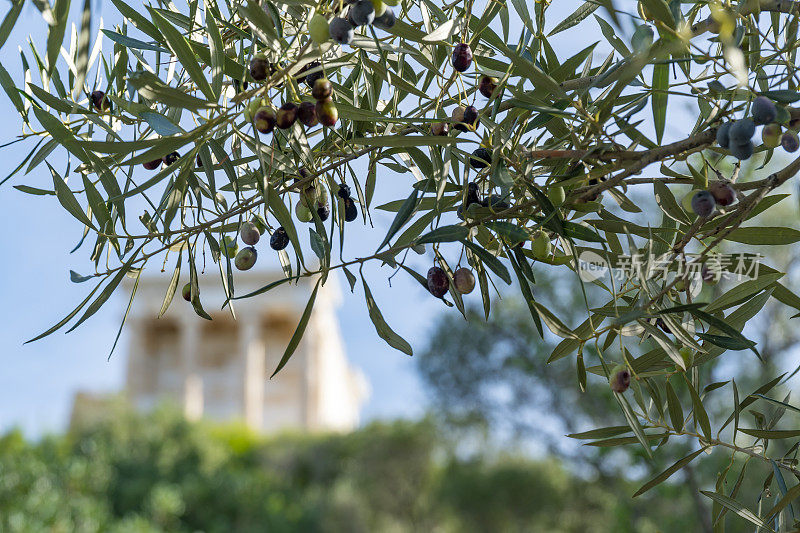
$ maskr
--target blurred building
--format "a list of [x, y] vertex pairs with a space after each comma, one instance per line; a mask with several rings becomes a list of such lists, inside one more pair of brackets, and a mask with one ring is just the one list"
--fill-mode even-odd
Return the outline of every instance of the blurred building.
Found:
[[[125, 325], [128, 341], [126, 385], [125, 396], [132, 405], [141, 410], [148, 410], [166, 402], [178, 405], [189, 419], [204, 418], [221, 421], [243, 420], [251, 429], [261, 432], [288, 430], [321, 431], [348, 431], [358, 426], [360, 409], [369, 394], [368, 384], [362, 373], [351, 365], [346, 356], [335, 311], [342, 299], [334, 276], [319, 291], [303, 338], [289, 361], [275, 377], [270, 377], [278, 365], [306, 306], [314, 281], [304, 280], [298, 285], [285, 283], [263, 294], [233, 302], [233, 317], [229, 305], [222, 309], [224, 298], [219, 277], [201, 276], [200, 294], [203, 306], [213, 319], [209, 321], [198, 316], [190, 304], [182, 299], [180, 286], [166, 314], [157, 319], [169, 280], [169, 276], [141, 277], [134, 302]], [[235, 293], [243, 296], [283, 276], [280, 272], [251, 272], [235, 274]], [[90, 411], [97, 409], [97, 399], [85, 394], [78, 394], [73, 412], [73, 423], [93, 418]]]

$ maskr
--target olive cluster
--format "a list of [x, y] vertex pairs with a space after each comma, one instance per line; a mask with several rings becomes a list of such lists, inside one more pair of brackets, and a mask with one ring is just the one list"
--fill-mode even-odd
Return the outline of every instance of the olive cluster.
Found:
[[695, 192], [691, 200], [691, 206], [694, 213], [700, 217], [708, 217], [712, 215], [718, 206], [728, 206], [732, 204], [736, 201], [736, 193], [729, 183], [718, 181], [710, 184], [707, 190], [700, 190]]
[[[450, 288], [450, 280], [443, 268], [436, 266], [432, 266], [427, 273], [427, 288], [436, 298], [441, 298], [447, 293]], [[475, 286], [475, 278], [471, 270], [465, 267], [460, 267], [455, 270], [453, 274], [453, 285], [455, 290], [462, 294], [468, 294], [472, 292]]]
[[311, 40], [320, 45], [331, 39], [342, 45], [350, 44], [354, 37], [355, 28], [366, 26], [373, 26], [387, 31], [396, 24], [396, 18], [391, 7], [397, 5], [398, 0], [356, 0], [349, 3], [347, 13], [334, 17], [330, 22], [320, 13], [315, 14], [309, 21], [308, 28]]
[[730, 151], [731, 155], [741, 160], [749, 159], [754, 151], [754, 144], [751, 139], [755, 133], [756, 126], [763, 126], [761, 137], [764, 145], [769, 148], [775, 148], [780, 145], [788, 152], [796, 152], [800, 146], [800, 141], [796, 132], [791, 130], [782, 133], [781, 125], [777, 122], [778, 110], [774, 102], [765, 96], [759, 96], [753, 100], [751, 108], [751, 117], [724, 123], [718, 128], [716, 138], [718, 145]]

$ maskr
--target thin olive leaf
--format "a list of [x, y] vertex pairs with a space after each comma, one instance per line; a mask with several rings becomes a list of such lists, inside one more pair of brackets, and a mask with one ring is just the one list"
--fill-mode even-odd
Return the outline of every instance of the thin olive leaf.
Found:
[[410, 356], [414, 354], [410, 344], [393, 330], [385, 321], [374, 299], [365, 279], [362, 274], [362, 283], [365, 295], [366, 302], [370, 318], [374, 325], [379, 336], [388, 343], [392, 347]]
[[311, 315], [313, 308], [320, 284], [320, 280], [318, 280], [307, 303], [297, 327], [294, 332], [280, 361], [275, 370], [270, 377], [270, 379], [276, 375], [288, 362], [299, 344], [303, 336]]
[[775, 532], [770, 528], [769, 528], [765, 521], [743, 506], [736, 501], [723, 494], [701, 490], [700, 492], [704, 495], [717, 502], [734, 513], [759, 527], [763, 528], [768, 531]]
[[414, 211], [416, 207], [419, 194], [419, 190], [414, 189], [411, 194], [403, 203], [396, 215], [385, 237], [379, 246], [377, 247], [376, 252], [382, 249], [409, 219]]
[[161, 318], [166, 312], [170, 305], [178, 286], [182, 262], [182, 256], [183, 250], [181, 250], [169, 284], [160, 309], [158, 314], [158, 318]]
[[692, 460], [705, 451], [706, 448], [704, 447], [682, 458], [647, 482], [643, 485], [634, 493], [632, 497], [636, 497], [644, 493], [665, 481], [674, 474], [689, 464]]

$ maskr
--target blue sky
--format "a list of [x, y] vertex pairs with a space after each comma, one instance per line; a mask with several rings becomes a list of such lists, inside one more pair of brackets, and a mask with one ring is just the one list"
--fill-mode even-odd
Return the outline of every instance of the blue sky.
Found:
[[[10, 187], [22, 183], [49, 189], [52, 182], [44, 166], [23, 177], [17, 177], [0, 188], [0, 245], [7, 260], [0, 262], [0, 285], [5, 305], [0, 311], [0, 430], [16, 425], [33, 435], [61, 429], [67, 419], [75, 390], [118, 391], [123, 383], [126, 333], [110, 362], [106, 359], [126, 303], [121, 295], [115, 296], [101, 311], [72, 333], [59, 332], [27, 346], [22, 343], [56, 322], [86, 296], [87, 286], [69, 282], [69, 270], [91, 273], [88, 245], [70, 256], [83, 228], [51, 198], [26, 195]], [[374, 392], [363, 413], [365, 419], [419, 415], [425, 411], [425, 396], [414, 370], [413, 359], [388, 347], [377, 335], [369, 319], [359, 286], [354, 296], [343, 286], [345, 296], [339, 317], [349, 356], [366, 374]], [[388, 323], [420, 351], [425, 345], [425, 335], [440, 314], [458, 312], [443, 305], [407, 276], [398, 274], [388, 286], [389, 268], [365, 267], [365, 274]], [[17, 45], [24, 45], [29, 32], [41, 36], [44, 26], [38, 11], [28, 4], [16, 29], [0, 53], [0, 59], [18, 83], [21, 69]], [[394, 215], [373, 209], [374, 230], [358, 222], [348, 226], [346, 253], [348, 257], [372, 253]], [[407, 195], [411, 174], [397, 175], [383, 169], [379, 178], [374, 206]], [[0, 99], [0, 118], [6, 124], [0, 142], [11, 140], [19, 131], [19, 117], [4, 94]], [[5, 176], [25, 154], [16, 146], [0, 150], [0, 176]], [[109, 4], [98, 2], [94, 17], [95, 29], [101, 15], [105, 20], [104, 27], [109, 28], [119, 18]], [[561, 36], [553, 41], [564, 54], [573, 53], [592, 41], [577, 42], [571, 41]], [[430, 256], [413, 258], [410, 264], [423, 273], [433, 264]], [[261, 246], [260, 266], [278, 266], [265, 244]], [[549, 10], [553, 25], [576, 6], [572, 5]], [[478, 291], [466, 298], [479, 304]], [[586, 22], [587, 27], [596, 26], [591, 20]], [[160, 266], [152, 263], [151, 272]], [[512, 36], [519, 33], [512, 26]], [[597, 37], [588, 31], [591, 40]]]

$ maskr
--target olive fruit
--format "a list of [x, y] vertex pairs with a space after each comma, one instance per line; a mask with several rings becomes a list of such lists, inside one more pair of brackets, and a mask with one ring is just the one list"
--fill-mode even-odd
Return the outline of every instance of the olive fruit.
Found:
[[223, 255], [229, 258], [234, 258], [238, 250], [238, 244], [235, 239], [227, 235], [225, 235], [220, 243], [220, 250]]
[[730, 146], [739, 145], [743, 145], [751, 140], [755, 132], [755, 124], [751, 119], [745, 118], [733, 123], [729, 131]]
[[349, 186], [344, 183], [340, 183], [337, 192], [337, 196], [342, 199], [345, 200], [351, 197], [351, 190]]
[[430, 130], [432, 135], [441, 136], [447, 136], [449, 128], [447, 123], [443, 122], [436, 122], [430, 124]]
[[106, 99], [104, 91], [96, 90], [91, 93], [90, 98], [92, 104], [96, 109], [101, 111], [109, 109], [111, 103]]
[[182, 289], [182, 295], [183, 299], [190, 303], [191, 299], [191, 283], [189, 282], [184, 285]]
[[502, 211], [507, 209], [511, 206], [504, 200], [502, 196], [496, 194], [492, 194], [488, 199], [485, 199], [481, 202], [480, 202], [483, 207], [487, 207], [495, 211]]
[[269, 76], [270, 66], [264, 54], [258, 54], [251, 59], [249, 67], [250, 73], [252, 78], [257, 81], [263, 81]]
[[453, 275], [454, 286], [459, 293], [464, 294], [469, 294], [474, 290], [475, 284], [475, 279], [474, 275], [470, 269], [463, 267], [456, 269]]
[[249, 221], [246, 221], [241, 225], [239, 234], [241, 238], [244, 243], [251, 246], [256, 244], [260, 238], [260, 232], [254, 223]]
[[713, 197], [717, 205], [726, 206], [733, 204], [736, 200], [736, 195], [735, 191], [730, 184], [718, 181], [709, 184], [708, 190]]
[[281, 226], [276, 229], [273, 233], [270, 238], [270, 247], [275, 250], [282, 250], [286, 248], [289, 243], [289, 237], [285, 229]]
[[669, 327], [663, 319], [659, 317], [660, 318], [657, 318], [655, 323], [657, 327], [658, 327], [664, 331], [665, 333], [669, 334], [673, 333]]
[[498, 82], [497, 78], [492, 77], [487, 75], [483, 75], [479, 80], [478, 89], [481, 94], [486, 98], [490, 98], [497, 87]]
[[319, 45], [322, 44], [330, 39], [329, 25], [325, 17], [317, 12], [311, 19], [308, 24], [308, 30], [312, 41]]
[[307, 101], [303, 101], [298, 107], [297, 112], [297, 119], [305, 126], [310, 128], [316, 126], [318, 123], [315, 107], [315, 103]]
[[313, 72], [307, 74], [298, 80], [303, 81], [312, 89], [316, 80], [324, 77], [324, 73], [321, 68], [321, 63], [318, 61], [314, 61], [305, 65], [298, 73], [299, 75], [304, 73], [316, 69], [320, 69]]
[[344, 200], [344, 213], [345, 221], [350, 222], [354, 221], [358, 215], [358, 210], [354, 200], [352, 198], [348, 198]]
[[464, 43], [457, 43], [453, 50], [451, 58], [452, 65], [455, 70], [459, 72], [465, 72], [471, 65], [473, 58], [472, 51], [468, 44]]
[[463, 106], [459, 106], [454, 108], [451, 114], [451, 119], [453, 123], [453, 127], [461, 131], [465, 132], [469, 129], [464, 119], [465, 109]]
[[329, 97], [328, 99], [318, 101], [315, 107], [317, 118], [322, 125], [328, 127], [333, 127], [336, 123], [338, 119], [338, 111], [335, 104]]
[[552, 249], [551, 241], [547, 234], [543, 231], [539, 231], [533, 239], [531, 247], [533, 255], [536, 259], [542, 260], [547, 258], [550, 256]]
[[373, 26], [377, 27], [384, 30], [388, 30], [394, 26], [396, 22], [396, 18], [394, 12], [390, 7], [386, 7], [382, 14], [376, 16], [373, 22]]
[[312, 91], [312, 95], [314, 99], [318, 100], [324, 100], [330, 98], [332, 95], [332, 90], [333, 90], [331, 82], [327, 78], [323, 77], [316, 80], [313, 86]]
[[239, 251], [235, 257], [234, 263], [236, 268], [243, 271], [248, 270], [255, 265], [257, 258], [257, 252], [255, 248], [251, 246], [248, 246]]
[[777, 117], [777, 109], [774, 103], [768, 98], [764, 96], [759, 96], [752, 102], [751, 113], [755, 124], [760, 125], [768, 124], [774, 122]]
[[691, 200], [691, 206], [694, 213], [700, 217], [708, 217], [715, 211], [715, 200], [713, 195], [709, 192], [701, 189], [694, 194]]
[[287, 129], [291, 128], [297, 119], [298, 107], [294, 102], [285, 102], [279, 109], [276, 114], [276, 126], [281, 129]]
[[300, 222], [309, 222], [314, 218], [308, 206], [305, 201], [301, 199], [302, 200], [298, 201], [295, 207], [295, 214]]
[[328, 218], [330, 214], [330, 209], [328, 205], [326, 204], [320, 204], [322, 205], [318, 205], [316, 210], [319, 217], [322, 221], [326, 221]]
[[554, 185], [549, 188], [547, 194], [548, 197], [554, 206], [558, 206], [562, 204], [565, 200], [565, 190], [563, 187]]
[[180, 158], [180, 154], [176, 151], [175, 151], [165, 155], [162, 159], [163, 163], [167, 166], [169, 166], [176, 162]]
[[730, 142], [729, 132], [732, 124], [731, 122], [727, 122], [720, 125], [717, 130], [716, 136], [716, 140], [719, 146], [728, 150]]
[[761, 135], [763, 144], [769, 148], [775, 148], [781, 145], [781, 126], [775, 122], [764, 126]]
[[480, 147], [475, 150], [470, 157], [469, 162], [472, 167], [477, 170], [480, 170], [487, 167], [491, 163], [492, 155], [491, 151], [488, 148]]
[[443, 297], [447, 293], [449, 286], [449, 280], [444, 270], [439, 267], [435, 266], [430, 268], [427, 274], [427, 286], [431, 294], [439, 298]]
[[265, 105], [263, 99], [255, 99], [250, 102], [244, 110], [243, 113], [244, 117], [247, 122], [253, 122], [256, 112], [260, 109]]
[[463, 121], [466, 125], [469, 130], [475, 130], [477, 126], [478, 116], [479, 114], [477, 108], [471, 105], [464, 108], [464, 112]]
[[160, 167], [162, 163], [162, 159], [157, 159], [155, 160], [143, 163], [143, 167], [148, 170], [154, 170]]
[[613, 370], [609, 382], [612, 390], [617, 393], [624, 393], [629, 388], [631, 380], [631, 376], [628, 368], [621, 365]]
[[352, 42], [354, 35], [354, 29], [350, 22], [346, 19], [340, 17], [336, 17], [329, 23], [329, 28], [330, 36], [333, 40], [342, 45], [349, 44]]
[[781, 140], [781, 147], [788, 152], [792, 153], [798, 150], [800, 143], [798, 139], [798, 135], [793, 131], [787, 131], [782, 135]]
[[272, 107], [264, 106], [256, 111], [253, 120], [255, 129], [263, 134], [267, 134], [273, 131], [277, 123], [277, 116], [275, 111]]
[[358, 0], [355, 4], [351, 6], [348, 15], [348, 19], [351, 24], [356, 27], [372, 24], [375, 18], [375, 10], [371, 0]]
[[753, 155], [754, 151], [754, 145], [751, 140], [743, 144], [733, 144], [732, 142], [729, 149], [731, 154], [735, 157], [740, 160], [747, 160]]

